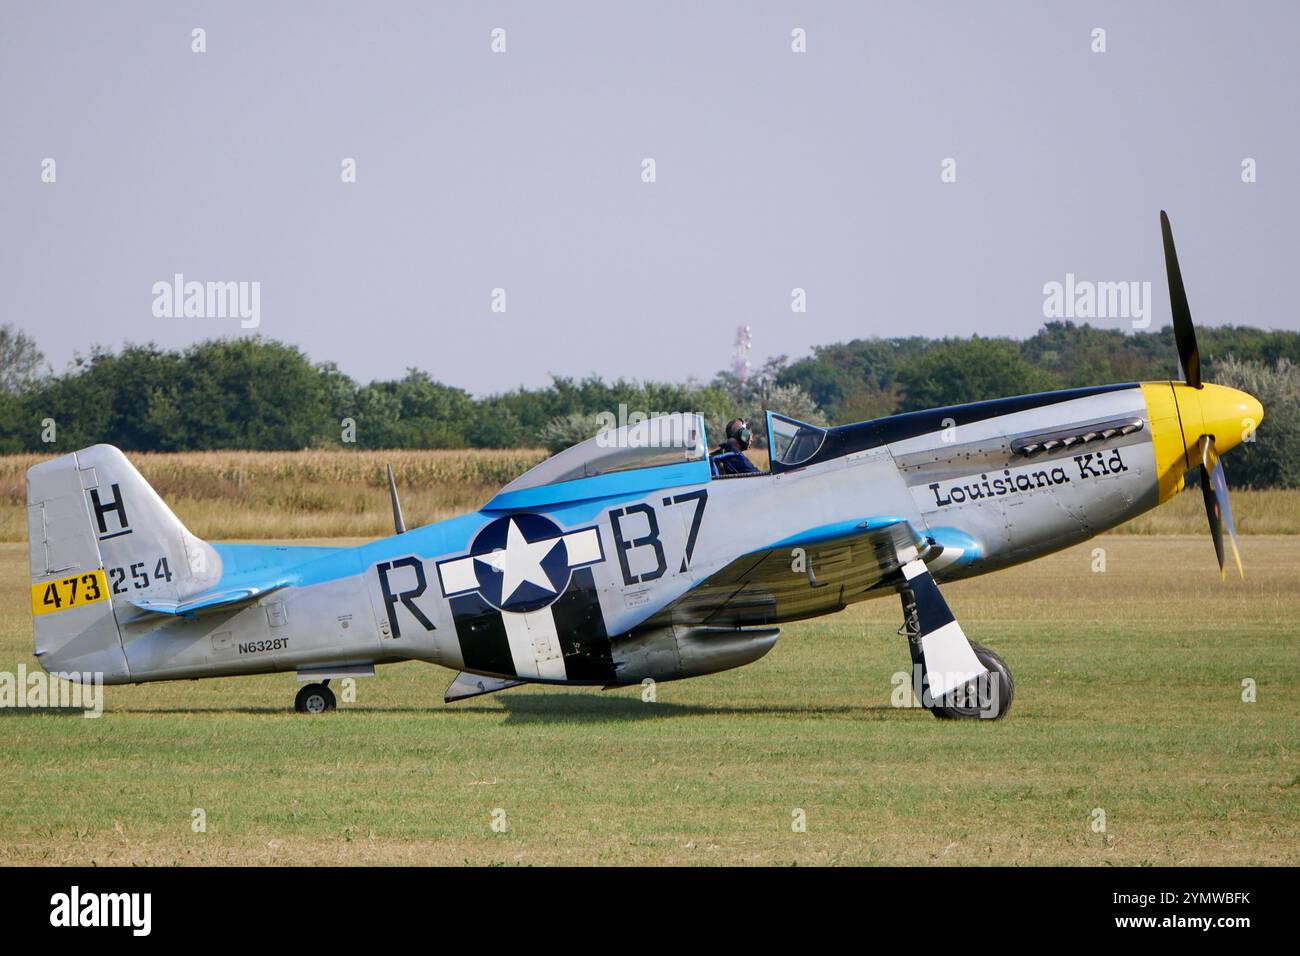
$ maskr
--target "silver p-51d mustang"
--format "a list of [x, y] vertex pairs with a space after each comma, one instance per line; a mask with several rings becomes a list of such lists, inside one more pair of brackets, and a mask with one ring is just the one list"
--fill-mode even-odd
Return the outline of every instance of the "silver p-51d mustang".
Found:
[[406, 532], [390, 474], [397, 534], [357, 548], [211, 544], [192, 536], [118, 449], [101, 444], [39, 464], [28, 472], [29, 541], [36, 656], [48, 672], [118, 684], [295, 670], [305, 683], [295, 703], [302, 712], [333, 708], [329, 679], [373, 673], [375, 664], [418, 659], [461, 671], [445, 692], [448, 702], [528, 682], [610, 686], [704, 675], [753, 662], [773, 647], [782, 623], [840, 611], [851, 603], [888, 594], [900, 594], [913, 663], [922, 670], [924, 704], [939, 716], [1002, 716], [1012, 702], [1012, 675], [997, 654], [969, 642], [939, 591], [938, 582], [985, 573], [1073, 545], [1165, 502], [1182, 488], [1186, 471], [1198, 466], [1222, 574], [1224, 523], [1237, 549], [1219, 456], [1252, 433], [1263, 417], [1260, 403], [1244, 392], [1201, 382], [1198, 350], [1167, 219], [1161, 214], [1172, 309], [1184, 381], [1096, 386], [972, 403], [825, 429], [767, 412], [770, 471], [752, 475], [714, 476], [701, 417], [679, 414], [623, 426], [556, 454], [506, 486], [477, 512]]

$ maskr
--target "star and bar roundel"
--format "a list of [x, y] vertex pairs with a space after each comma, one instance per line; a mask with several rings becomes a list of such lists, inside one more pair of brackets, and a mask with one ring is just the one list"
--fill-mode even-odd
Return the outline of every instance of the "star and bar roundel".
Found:
[[609, 642], [591, 566], [605, 560], [601, 538], [597, 526], [566, 531], [545, 515], [522, 513], [492, 519], [477, 532], [467, 555], [438, 562], [438, 573], [444, 596], [448, 599], [466, 671], [529, 679], [604, 683], [615, 679]]
[[551, 519], [539, 514], [521, 513], [495, 519], [481, 528], [472, 542], [469, 555], [439, 562], [437, 566], [444, 596], [450, 598], [475, 592], [492, 607], [507, 613], [530, 613], [549, 606], [564, 594], [575, 570], [604, 561], [603, 546], [596, 526], [566, 532]]

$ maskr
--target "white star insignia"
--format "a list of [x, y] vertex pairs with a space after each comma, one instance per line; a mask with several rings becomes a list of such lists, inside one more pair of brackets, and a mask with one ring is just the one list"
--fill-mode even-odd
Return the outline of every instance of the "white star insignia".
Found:
[[557, 537], [534, 542], [528, 542], [512, 518], [508, 528], [506, 547], [476, 558], [503, 574], [500, 603], [506, 604], [525, 581], [552, 593], [556, 593], [541, 563], [561, 540]]

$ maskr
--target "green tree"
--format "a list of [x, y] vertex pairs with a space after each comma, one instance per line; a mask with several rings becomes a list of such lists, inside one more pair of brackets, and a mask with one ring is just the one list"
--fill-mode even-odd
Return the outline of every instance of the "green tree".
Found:
[[387, 387], [382, 383], [372, 383], [358, 389], [356, 397], [353, 417], [356, 423], [356, 438], [359, 445], [366, 448], [395, 448], [395, 428], [401, 416], [401, 401], [395, 390]]
[[0, 325], [0, 391], [13, 395], [22, 392], [38, 379], [45, 364], [44, 354], [37, 348], [35, 341], [26, 333], [9, 324]]
[[900, 367], [933, 345], [932, 341], [919, 337], [873, 338], [815, 347], [813, 356], [794, 362], [779, 374], [779, 384], [799, 385], [833, 421], [858, 421], [862, 418], [841, 414], [840, 407], [849, 397], [869, 393], [888, 392], [893, 386]]
[[317, 372], [320, 377], [329, 418], [336, 425], [333, 434], [320, 436], [320, 444], [327, 445], [342, 442], [344, 419], [352, 419], [355, 423], [358, 411], [358, 397], [359, 389], [356, 382], [338, 369], [334, 362], [326, 362], [317, 366]]
[[175, 448], [301, 449], [317, 443], [322, 436], [338, 434], [338, 424], [332, 419], [324, 379], [299, 349], [282, 343], [255, 338], [208, 340], [183, 351], [175, 381], [157, 383], [171, 394], [175, 417], [171, 427]]
[[1149, 333], [1130, 333], [1114, 328], [1101, 329], [1086, 324], [1078, 325], [1070, 321], [1053, 321], [1047, 323], [1032, 337], [1021, 344], [1021, 353], [1031, 364], [1052, 374], [1065, 387], [1128, 382], [1176, 379], [1181, 377], [1171, 326]]
[[900, 369], [897, 381], [903, 392], [901, 407], [904, 411], [945, 406], [1054, 389], [1061, 385], [1055, 376], [1030, 364], [1021, 354], [1016, 343], [1003, 339], [985, 339], [976, 337], [968, 340], [945, 340], [911, 360]]
[[[97, 348], [87, 357], [78, 356], [68, 372], [47, 378], [37, 387], [29, 389], [21, 398], [17, 429], [26, 450], [67, 451], [104, 441], [117, 441], [111, 429], [114, 405], [115, 370], [110, 366], [115, 356]], [[56, 441], [48, 447], [41, 440], [42, 423], [50, 419], [54, 425]]]
[[467, 446], [466, 430], [473, 417], [473, 400], [466, 391], [436, 382], [425, 372], [411, 367], [403, 379], [386, 382], [373, 382], [358, 392], [357, 403], [358, 440], [363, 446], [371, 448], [453, 448]]
[[845, 424], [866, 421], [889, 416], [897, 412], [901, 403], [898, 386], [892, 383], [888, 389], [867, 388], [847, 394], [840, 402], [836, 408], [835, 416], [831, 419], [833, 424]]
[[602, 420], [597, 413], [573, 412], [566, 415], [556, 417], [546, 424], [537, 434], [537, 441], [550, 452], [556, 453], [594, 436], [601, 431]]
[[492, 396], [475, 402], [471, 419], [465, 430], [467, 440], [473, 447], [494, 448], [506, 448], [530, 445], [517, 414], [509, 401], [499, 396]]
[[56, 449], [70, 449], [108, 441], [128, 450], [178, 450], [220, 448], [287, 449], [307, 447], [327, 433], [337, 434], [321, 374], [299, 350], [281, 343], [255, 339], [209, 340], [179, 352], [148, 345], [125, 345], [119, 353], [98, 346], [87, 356], [77, 356], [68, 372], [46, 379], [23, 395], [19, 414], [26, 447], [35, 450], [46, 448], [40, 441], [41, 422], [52, 418], [57, 429]]

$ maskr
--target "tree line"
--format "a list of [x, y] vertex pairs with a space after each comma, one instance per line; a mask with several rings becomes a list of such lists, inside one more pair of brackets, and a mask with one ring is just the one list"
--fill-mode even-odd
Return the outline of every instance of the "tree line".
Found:
[[[97, 347], [58, 374], [49, 369], [32, 337], [9, 326], [0, 327], [0, 452], [43, 452], [108, 442], [127, 450], [294, 449], [331, 446], [368, 448], [563, 447], [596, 433], [602, 415], [687, 411], [704, 413], [712, 437], [736, 414], [758, 422], [765, 408], [810, 422], [835, 424], [881, 417], [899, 412], [1088, 384], [1180, 378], [1172, 328], [1132, 333], [1053, 320], [1030, 339], [901, 337], [864, 339], [822, 346], [793, 362], [779, 355], [742, 380], [726, 370], [709, 380], [680, 383], [554, 376], [549, 385], [478, 397], [412, 367], [401, 378], [358, 383], [331, 362], [315, 362], [293, 345], [258, 337], [208, 340], [179, 350], [130, 343], [117, 350]], [[1234, 484], [1297, 486], [1300, 475], [1300, 333], [1237, 327], [1203, 328], [1197, 331], [1206, 379], [1249, 389], [1267, 408], [1257, 441], [1233, 458]]]

